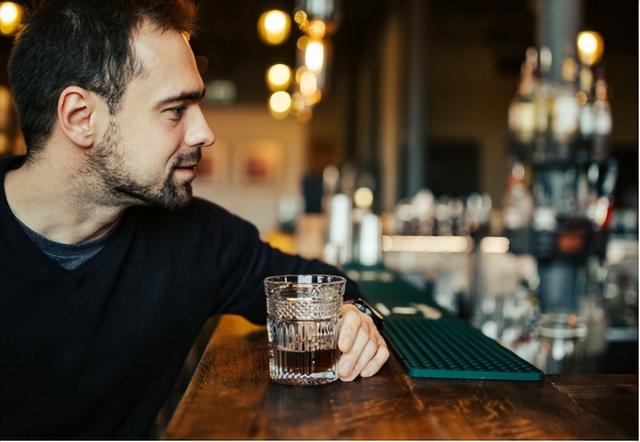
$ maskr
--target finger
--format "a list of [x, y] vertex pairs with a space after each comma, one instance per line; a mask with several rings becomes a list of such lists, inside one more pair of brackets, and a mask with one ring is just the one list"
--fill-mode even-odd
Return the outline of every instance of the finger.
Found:
[[355, 379], [367, 365], [370, 361], [375, 355], [377, 351], [377, 345], [375, 340], [369, 339], [364, 349], [360, 355], [355, 366], [350, 375], [345, 381], [351, 381]]
[[389, 353], [387, 346], [383, 338], [380, 337], [378, 343], [378, 347], [377, 351], [375, 355], [368, 363], [360, 373], [361, 377], [368, 377], [372, 376], [380, 370], [380, 369], [388, 359]]
[[353, 310], [349, 309], [344, 309], [348, 311], [343, 316], [343, 323], [339, 333], [339, 341], [338, 345], [339, 349], [342, 353], [346, 353], [350, 352], [355, 340], [362, 321], [360, 316], [361, 314], [354, 306]]
[[357, 334], [356, 338], [350, 351], [342, 355], [339, 361], [338, 369], [338, 373], [341, 378], [345, 379], [349, 377], [360, 355], [364, 349], [369, 339], [369, 334], [367, 330], [363, 328], [360, 328]]

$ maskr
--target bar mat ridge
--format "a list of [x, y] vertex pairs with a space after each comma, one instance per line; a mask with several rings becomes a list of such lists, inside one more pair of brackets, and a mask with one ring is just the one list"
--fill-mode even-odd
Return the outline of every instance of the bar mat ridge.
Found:
[[[440, 306], [428, 295], [393, 272], [385, 271], [372, 271], [370, 276], [360, 269], [358, 284], [365, 296], [374, 306], [382, 304], [387, 310], [384, 320], [383, 333], [410, 377], [422, 378], [477, 379], [523, 381], [539, 381], [543, 379], [543, 373], [537, 368], [497, 342], [486, 336], [480, 331]], [[429, 319], [415, 308], [424, 304], [440, 312], [440, 319]]]
[[461, 320], [453, 318], [443, 318], [435, 320], [413, 317], [401, 318], [392, 317], [385, 319], [383, 332], [410, 377], [432, 378], [479, 379], [525, 381], [538, 381], [543, 379], [543, 374], [540, 370]]

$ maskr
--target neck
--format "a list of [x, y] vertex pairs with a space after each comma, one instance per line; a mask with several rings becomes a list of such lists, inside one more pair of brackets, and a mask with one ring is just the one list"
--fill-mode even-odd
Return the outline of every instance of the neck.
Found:
[[118, 224], [127, 206], [102, 204], [90, 192], [97, 190], [92, 186], [86, 186], [82, 174], [78, 174], [81, 158], [62, 158], [65, 154], [58, 149], [58, 156], [54, 161], [44, 151], [35, 161], [27, 162], [19, 168], [7, 172], [4, 183], [8, 203], [14, 215], [32, 230], [53, 241], [68, 244], [83, 242], [99, 238], [110, 233]]

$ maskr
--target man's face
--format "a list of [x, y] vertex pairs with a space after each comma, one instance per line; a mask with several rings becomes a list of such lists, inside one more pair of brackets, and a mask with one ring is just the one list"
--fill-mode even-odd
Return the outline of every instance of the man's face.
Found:
[[195, 167], [200, 160], [201, 148], [211, 145], [215, 138], [205, 120], [199, 105], [204, 92], [203, 82], [198, 72], [193, 54], [186, 40], [180, 33], [173, 31], [158, 32], [148, 25], [144, 25], [134, 34], [133, 45], [135, 53], [143, 67], [143, 74], [134, 78], [127, 86], [116, 115], [112, 116], [105, 134], [90, 154], [88, 164], [93, 174], [98, 175], [106, 186], [109, 200], [114, 203], [132, 205], [139, 204], [160, 206], [171, 209], [177, 209], [188, 205], [192, 195], [191, 183], [195, 176]]

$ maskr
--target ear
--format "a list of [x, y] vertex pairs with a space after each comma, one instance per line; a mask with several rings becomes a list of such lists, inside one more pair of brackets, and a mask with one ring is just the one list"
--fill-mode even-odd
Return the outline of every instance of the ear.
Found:
[[77, 86], [69, 86], [62, 91], [59, 97], [58, 105], [57, 109], [60, 126], [67, 138], [77, 145], [86, 148], [92, 147], [96, 139], [96, 129], [95, 125], [96, 113], [96, 95], [87, 90]]

